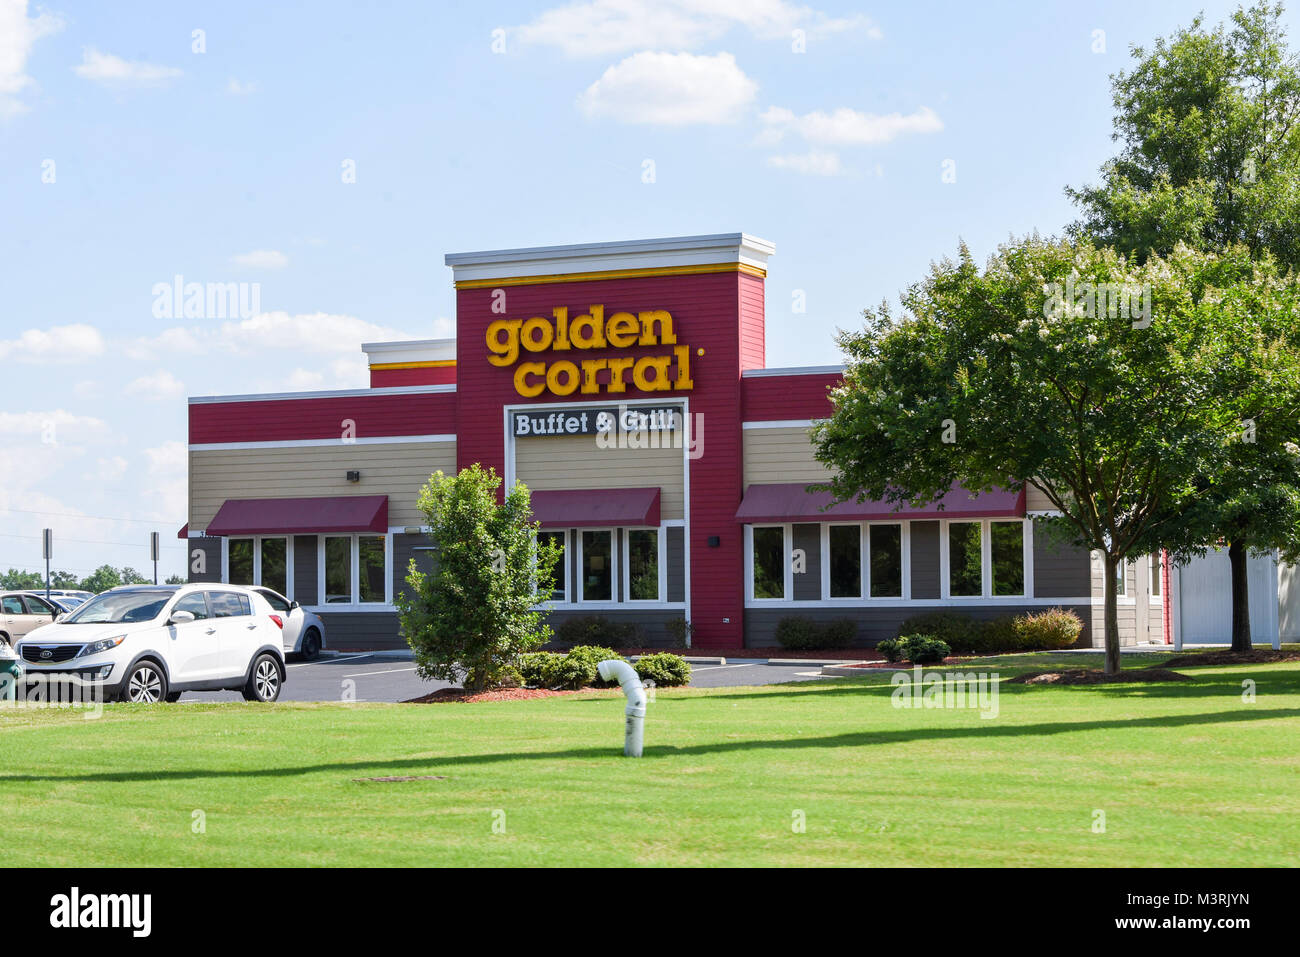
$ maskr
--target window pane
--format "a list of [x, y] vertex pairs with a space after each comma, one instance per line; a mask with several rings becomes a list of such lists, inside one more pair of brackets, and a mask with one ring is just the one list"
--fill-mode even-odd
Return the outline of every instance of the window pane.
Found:
[[1161, 579], [1160, 555], [1158, 553], [1150, 556], [1149, 562], [1150, 566], [1150, 597], [1155, 598], [1160, 597]]
[[1116, 567], [1116, 582], [1115, 587], [1116, 591], [1116, 595], [1122, 597], [1126, 595], [1127, 573], [1127, 563], [1121, 560]]
[[992, 579], [992, 594], [1001, 596], [1024, 595], [1023, 526], [1021, 522], [992, 522], [991, 527]]
[[196, 620], [203, 620], [209, 618], [208, 609], [204, 593], [196, 592], [185, 596], [179, 600], [173, 608], [173, 612], [180, 611], [187, 611], [193, 614]]
[[628, 533], [629, 579], [630, 600], [659, 600], [658, 537], [658, 530], [632, 530]]
[[359, 576], [360, 601], [364, 603], [383, 603], [386, 597], [385, 576], [385, 538], [380, 536], [360, 536], [359, 541]]
[[583, 599], [589, 601], [603, 601], [612, 600], [612, 533], [608, 531], [588, 531], [582, 533]]
[[979, 523], [962, 522], [949, 524], [950, 594], [954, 596], [981, 596], [982, 590], [981, 527]]
[[830, 598], [861, 598], [861, 530], [859, 526], [832, 525], [829, 529], [829, 564]]
[[566, 546], [566, 532], [540, 532], [539, 541], [557, 544], [561, 548], [560, 556], [553, 567], [552, 574], [554, 582], [554, 590], [552, 594], [552, 601], [566, 601], [567, 552]]
[[902, 597], [902, 570], [901, 525], [872, 525], [869, 530], [870, 568], [870, 593], [872, 597]]
[[325, 537], [325, 603], [348, 603], [352, 602], [351, 589], [351, 539], [346, 537]]
[[254, 543], [252, 539], [230, 539], [228, 547], [229, 565], [228, 583], [253, 586], [253, 549]]
[[752, 529], [753, 552], [753, 594], [756, 599], [784, 599], [784, 529], [780, 527], [756, 527]]
[[268, 538], [261, 541], [261, 584], [283, 594], [287, 593], [287, 538]]
[[221, 618], [247, 616], [251, 614], [251, 606], [246, 596], [228, 592], [211, 592], [207, 595], [213, 618]]
[[262, 596], [275, 611], [287, 613], [291, 610], [288, 602], [277, 594], [269, 590], [258, 591]]

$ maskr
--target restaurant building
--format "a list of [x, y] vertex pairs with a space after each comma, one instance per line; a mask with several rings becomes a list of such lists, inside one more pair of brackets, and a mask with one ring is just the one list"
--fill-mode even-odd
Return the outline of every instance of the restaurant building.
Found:
[[[896, 635], [906, 617], [945, 607], [983, 618], [1055, 606], [1073, 608], [1087, 624], [1083, 643], [1101, 643], [1101, 565], [1086, 552], [1035, 537], [1032, 516], [1051, 507], [1031, 489], [972, 495], [957, 487], [932, 508], [896, 510], [881, 503], [829, 505], [829, 496], [806, 491], [827, 473], [813, 455], [808, 428], [832, 410], [828, 393], [842, 377], [839, 366], [788, 368], [766, 355], [764, 285], [772, 244], [744, 233], [454, 254], [446, 257], [456, 289], [455, 339], [360, 344], [370, 363], [369, 389], [189, 399], [189, 524], [192, 580], [268, 584], [323, 615], [333, 649], [402, 647], [394, 601], [412, 558], [423, 568], [433, 562], [415, 499], [430, 474], [480, 464], [530, 488], [535, 518], [565, 546], [550, 618], [595, 614], [637, 622], [647, 645], [667, 645], [673, 619], [690, 621], [693, 647], [723, 650], [773, 645], [776, 625], [785, 616], [854, 620], [859, 647]], [[1125, 643], [1164, 640], [1166, 575], [1155, 561], [1140, 560], [1126, 569], [1119, 613]]]

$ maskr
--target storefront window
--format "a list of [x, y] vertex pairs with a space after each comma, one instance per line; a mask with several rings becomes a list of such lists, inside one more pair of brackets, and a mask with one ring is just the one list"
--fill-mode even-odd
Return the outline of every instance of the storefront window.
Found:
[[287, 594], [287, 540], [283, 538], [265, 538], [260, 541], [261, 563], [260, 584], [283, 594]]
[[902, 526], [898, 524], [870, 526], [869, 535], [870, 567], [870, 595], [874, 598], [902, 596]]
[[778, 525], [752, 528], [753, 572], [753, 595], [755, 599], [783, 599], [785, 595], [784, 583], [785, 579], [784, 529]]
[[628, 540], [628, 575], [629, 599], [635, 601], [659, 601], [658, 531], [651, 529], [635, 529], [627, 532]]
[[829, 570], [830, 598], [861, 598], [861, 527], [857, 525], [831, 525], [828, 530], [829, 542]]
[[982, 557], [981, 524], [977, 522], [951, 522], [948, 527], [949, 555], [949, 592], [951, 596], [980, 596], [982, 592]]
[[385, 538], [381, 536], [360, 536], [358, 540], [360, 603], [383, 603], [386, 599], [385, 573], [386, 569], [385, 556]]
[[228, 543], [228, 583], [249, 586], [254, 585], [254, 541], [250, 539], [230, 539]]
[[582, 536], [582, 600], [587, 601], [609, 601], [613, 599], [612, 546], [612, 531], [583, 531]]
[[351, 551], [352, 541], [351, 537], [326, 537], [324, 541], [325, 603], [351, 603]]
[[992, 566], [992, 594], [996, 596], [1019, 596], [1025, 593], [1024, 572], [1024, 534], [1023, 523], [1013, 522], [990, 522], [990, 535]]
[[566, 533], [562, 531], [539, 532], [539, 542], [549, 542], [558, 545], [560, 549], [560, 556], [553, 567], [552, 574], [554, 585], [551, 600], [563, 602], [567, 600], [567, 591], [566, 587], [567, 575], [567, 562]]

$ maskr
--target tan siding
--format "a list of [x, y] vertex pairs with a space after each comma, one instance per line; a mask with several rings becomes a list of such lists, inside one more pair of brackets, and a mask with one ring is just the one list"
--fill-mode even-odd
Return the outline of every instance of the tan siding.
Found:
[[1031, 485], [1026, 485], [1026, 509], [1029, 511], [1037, 511], [1056, 510], [1055, 504], [1041, 491]]
[[570, 436], [520, 438], [515, 441], [515, 478], [534, 490], [589, 489], [643, 487], [659, 487], [661, 491], [661, 520], [684, 518], [684, 450], [680, 448], [602, 448], [597, 445], [595, 436]]
[[[417, 493], [434, 471], [454, 472], [456, 465], [456, 446], [454, 442], [347, 445], [278, 449], [209, 450], [189, 452], [190, 528], [204, 529], [227, 499], [270, 498], [388, 494], [390, 525], [418, 525], [424, 520], [416, 508]], [[345, 472], [356, 469], [362, 474], [360, 483], [348, 483]]]
[[744, 430], [744, 465], [743, 480], [745, 485], [822, 481], [830, 475], [829, 469], [814, 458], [812, 444], [806, 427], [782, 427]]

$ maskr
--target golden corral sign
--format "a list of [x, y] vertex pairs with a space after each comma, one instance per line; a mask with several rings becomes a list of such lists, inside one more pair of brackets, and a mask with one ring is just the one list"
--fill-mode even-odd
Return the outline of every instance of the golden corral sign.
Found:
[[[604, 305], [591, 305], [588, 312], [571, 318], [567, 307], [554, 307], [551, 317], [494, 320], [485, 330], [490, 364], [501, 367], [515, 366], [513, 384], [518, 395], [530, 398], [548, 392], [558, 396], [626, 392], [629, 384], [644, 392], [685, 391], [693, 389], [690, 368], [690, 346], [677, 344], [671, 313], [665, 310], [650, 310], [637, 313], [616, 312], [606, 318]], [[667, 352], [652, 355], [579, 358], [555, 358], [556, 354], [650, 346], [671, 346]], [[518, 361], [524, 353], [545, 354], [545, 359]], [[608, 371], [608, 381], [602, 384], [597, 376]]]

